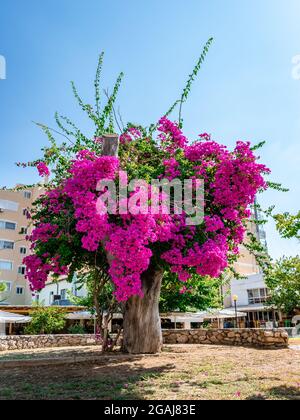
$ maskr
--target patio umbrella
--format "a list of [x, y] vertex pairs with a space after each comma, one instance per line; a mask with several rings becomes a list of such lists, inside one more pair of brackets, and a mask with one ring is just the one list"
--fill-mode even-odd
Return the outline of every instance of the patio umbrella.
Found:
[[27, 323], [31, 321], [31, 317], [27, 317], [22, 315], [11, 313], [3, 311], [0, 311], [0, 323]]
[[204, 321], [204, 316], [202, 316], [206, 314], [205, 312], [201, 312], [197, 313], [177, 313], [179, 314], [174, 313], [162, 317], [162, 318], [166, 318], [171, 320], [171, 322], [176, 323], [174, 324], [181, 323], [200, 323]]
[[[70, 320], [94, 320], [94, 329], [96, 335], [96, 321], [97, 317], [96, 313], [93, 314], [92, 312], [88, 311], [80, 311], [76, 312], [70, 313], [66, 315], [66, 318]], [[118, 319], [122, 318], [122, 314], [117, 314], [114, 314], [114, 319], [118, 318]], [[103, 313], [106, 314], [106, 312]]]
[[81, 311], [77, 312], [71, 313], [66, 316], [67, 319], [72, 320], [91, 320], [96, 318], [96, 314], [93, 314], [89, 311]]
[[236, 316], [237, 315], [237, 317], [242, 318], [247, 316], [247, 314], [243, 312], [237, 312], [237, 313], [236, 315], [235, 310], [227, 309], [224, 309], [213, 312], [207, 312], [203, 317], [206, 319], [218, 319], [235, 318]]
[[[76, 312], [70, 313], [66, 315], [66, 318], [70, 320], [91, 320], [96, 318], [96, 313], [93, 313], [89, 311], [80, 311]], [[119, 313], [115, 313], [114, 316], [115, 319], [119, 319], [122, 318], [122, 314]], [[108, 313], [106, 312], [104, 312], [104, 315]]]
[[31, 317], [22, 316], [22, 315], [11, 313], [3, 311], [0, 311], [0, 335], [6, 335], [6, 328], [5, 326], [8, 322], [8, 324], [21, 323], [19, 324], [27, 323], [31, 321]]
[[93, 320], [94, 322], [94, 332], [96, 335], [96, 315], [89, 311], [77, 311], [79, 312], [68, 313], [70, 314], [66, 315], [66, 318], [70, 320]]

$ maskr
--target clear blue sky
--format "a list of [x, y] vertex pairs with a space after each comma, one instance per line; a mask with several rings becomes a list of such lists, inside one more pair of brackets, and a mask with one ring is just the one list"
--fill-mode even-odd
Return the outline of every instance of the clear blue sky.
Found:
[[[279, 211], [298, 212], [300, 191], [299, 178], [300, 156], [300, 81], [292, 78], [292, 57], [300, 53], [300, 0], [294, 0], [152, 0], [148, 1], [128, 0], [88, 0], [84, 1], [64, 0], [2, 0], [0, 11], [0, 55], [5, 56], [7, 63], [7, 80], [0, 80], [0, 185], [11, 186], [18, 182], [29, 183], [37, 179], [34, 171], [15, 168], [13, 162], [33, 160], [39, 156], [39, 150], [47, 141], [31, 121], [36, 120], [53, 126], [53, 115], [56, 110], [72, 116], [88, 133], [89, 127], [73, 100], [68, 81], [75, 80], [83, 97], [92, 99], [92, 85], [98, 52], [105, 50], [104, 88], [110, 86], [121, 69], [126, 75], [119, 100], [124, 119], [147, 124], [156, 121], [177, 97], [204, 44], [211, 35], [215, 38], [215, 42], [184, 111], [185, 130], [191, 138], [204, 131], [212, 133], [215, 139], [231, 146], [239, 139], [254, 141], [267, 140], [268, 144], [261, 152], [262, 160], [273, 169], [272, 179], [290, 188], [290, 193], [267, 192], [260, 200], [265, 205], [275, 203]], [[269, 247], [273, 257], [299, 254], [299, 244], [295, 241], [280, 240], [271, 223], [267, 228]]]

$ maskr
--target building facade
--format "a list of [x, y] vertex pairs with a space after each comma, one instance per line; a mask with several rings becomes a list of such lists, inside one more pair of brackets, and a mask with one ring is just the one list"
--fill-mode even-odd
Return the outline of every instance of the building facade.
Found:
[[[260, 274], [261, 270], [256, 260], [255, 256], [251, 254], [249, 250], [242, 244], [240, 247], [240, 252], [238, 260], [234, 266], [235, 271], [241, 276], [246, 278]], [[233, 296], [237, 294], [233, 292], [235, 283], [240, 284], [241, 279], [240, 281], [231, 277], [223, 287], [222, 293], [223, 297], [223, 304], [225, 308], [230, 308], [233, 304]], [[258, 231], [254, 222], [250, 222], [248, 226], [248, 231], [255, 235], [256, 238], [260, 238], [259, 237]]]
[[[247, 314], [246, 323], [248, 327], [259, 328], [264, 327], [269, 323], [276, 324], [282, 322], [282, 315], [280, 311], [271, 308], [266, 303], [269, 297], [269, 292], [264, 280], [263, 274], [255, 258], [243, 244], [240, 248], [240, 255], [239, 259], [235, 265], [235, 269], [239, 275], [243, 276], [243, 279], [239, 279], [231, 278], [229, 284], [225, 287], [224, 300], [224, 308], [234, 310], [236, 304], [238, 312], [243, 312]], [[260, 241], [263, 246], [267, 249], [266, 235], [261, 226], [257, 226], [253, 221], [248, 225], [248, 230]], [[255, 218], [259, 220], [260, 216], [256, 213]]]
[[226, 306], [234, 311], [235, 305], [235, 298], [238, 312], [243, 312], [247, 314], [246, 323], [246, 327], [256, 328], [265, 327], [270, 323], [277, 324], [282, 322], [282, 313], [279, 311], [267, 305], [267, 301], [269, 298], [269, 292], [264, 280], [262, 273], [249, 275], [244, 279], [239, 280], [235, 279], [231, 280], [230, 288], [231, 292], [230, 297], [230, 303]]
[[11, 190], [0, 190], [0, 283], [5, 285], [5, 291], [0, 293], [0, 305], [30, 305], [32, 301], [32, 295], [28, 286], [28, 282], [25, 279], [25, 268], [22, 262], [24, 257], [30, 253], [29, 245], [25, 238], [30, 231], [30, 228], [27, 217], [28, 211], [31, 207], [33, 203], [41, 193], [41, 188], [36, 187], [31, 189]]
[[41, 305], [48, 306], [56, 305], [59, 306], [70, 306], [75, 304], [72, 300], [72, 297], [77, 297], [79, 298], [87, 296], [87, 292], [86, 287], [78, 288], [76, 284], [76, 277], [72, 283], [71, 283], [64, 278], [54, 281], [50, 279], [47, 283], [44, 289], [40, 291], [36, 298]]

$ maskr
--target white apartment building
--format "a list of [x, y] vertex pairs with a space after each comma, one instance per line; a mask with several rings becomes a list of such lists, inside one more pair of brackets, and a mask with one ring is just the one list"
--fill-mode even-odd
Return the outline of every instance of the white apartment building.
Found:
[[269, 293], [263, 277], [262, 273], [257, 274], [253, 274], [242, 280], [232, 279], [230, 286], [230, 297], [226, 301], [225, 307], [227, 308], [234, 309], [235, 305], [234, 299], [236, 299], [237, 311], [247, 313], [247, 326], [252, 327], [264, 327], [267, 322], [275, 322], [282, 321], [282, 316], [281, 312], [266, 305], [266, 302], [269, 296]]
[[[246, 279], [236, 279], [232, 278], [224, 296], [224, 307], [230, 309], [235, 309], [235, 302], [238, 311], [247, 313], [247, 318], [246, 325], [250, 327], [264, 327], [267, 322], [277, 323], [278, 321], [282, 321], [282, 315], [280, 311], [270, 308], [266, 303], [269, 297], [269, 292], [266, 285], [260, 268], [258, 265], [254, 256], [250, 254], [246, 247], [242, 245], [240, 249], [241, 254], [239, 259], [235, 266], [236, 271]], [[265, 247], [267, 247], [265, 231], [251, 222], [249, 229]], [[256, 214], [256, 218], [259, 219], [259, 214]]]
[[71, 283], [64, 278], [55, 281], [51, 280], [48, 281], [44, 289], [38, 294], [36, 298], [39, 303], [45, 306], [50, 306], [54, 305], [63, 306], [75, 306], [71, 298], [72, 296], [79, 297], [84, 297], [87, 295], [87, 291], [85, 287], [82, 287], [80, 290], [76, 285], [76, 279]]

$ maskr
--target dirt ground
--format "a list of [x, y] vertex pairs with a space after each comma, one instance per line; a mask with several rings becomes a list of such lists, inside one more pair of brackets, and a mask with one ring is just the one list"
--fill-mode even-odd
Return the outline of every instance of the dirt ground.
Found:
[[[300, 399], [300, 352], [297, 348], [280, 350], [262, 350], [246, 348], [237, 348], [221, 346], [179, 345], [173, 346], [165, 346], [163, 353], [157, 356], [143, 356], [129, 357], [116, 354], [102, 359], [98, 349], [93, 348], [59, 349], [38, 351], [34, 353], [20, 352], [0, 355], [0, 362], [8, 359], [20, 362], [35, 357], [37, 366], [0, 367], [0, 400], [15, 399], [72, 399], [125, 400], [129, 399], [140, 400], [193, 400], [218, 399], [222, 400], [275, 399], [291, 400]], [[44, 366], [39, 366], [39, 361], [45, 359], [60, 359], [77, 356], [98, 357], [98, 361]]]

